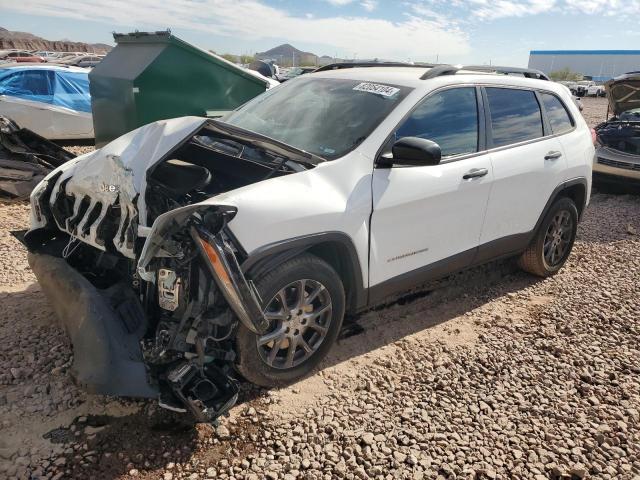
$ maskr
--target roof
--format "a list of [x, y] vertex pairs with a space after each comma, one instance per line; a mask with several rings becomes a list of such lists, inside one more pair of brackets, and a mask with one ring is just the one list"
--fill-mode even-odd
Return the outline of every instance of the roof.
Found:
[[8, 63], [6, 64], [0, 64], [0, 69], [5, 70], [9, 69], [22, 70], [47, 70], [62, 71], [80, 73], [87, 73], [90, 71], [88, 69], [80, 67], [54, 64], [32, 63]]
[[532, 50], [529, 55], [640, 55], [640, 50]]
[[412, 66], [383, 66], [377, 67], [360, 67], [315, 72], [310, 75], [332, 78], [339, 78], [404, 86], [424, 90], [431, 90], [435, 86], [453, 84], [476, 83], [492, 83], [504, 85], [520, 86], [534, 88], [544, 88], [550, 90], [555, 90], [554, 83], [544, 80], [532, 79], [514, 75], [505, 75], [488, 72], [463, 70], [458, 70], [455, 74], [438, 76], [424, 80], [420, 78], [431, 69]]

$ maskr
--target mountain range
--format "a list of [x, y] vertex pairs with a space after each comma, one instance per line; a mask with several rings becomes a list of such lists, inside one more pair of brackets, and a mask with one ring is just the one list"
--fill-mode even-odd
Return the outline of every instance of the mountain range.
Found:
[[81, 42], [74, 42], [67, 40], [47, 40], [27, 32], [11, 31], [4, 28], [0, 27], [0, 50], [5, 49], [35, 50], [52, 51], [62, 51], [79, 52], [106, 53], [110, 51], [113, 47], [109, 45], [100, 43], [92, 44]]
[[275, 47], [263, 52], [256, 53], [256, 58], [261, 59], [267, 59], [274, 60], [280, 65], [287, 66], [292, 64], [299, 65], [323, 65], [334, 61], [333, 57], [326, 56], [319, 56], [311, 52], [302, 51], [287, 43]]

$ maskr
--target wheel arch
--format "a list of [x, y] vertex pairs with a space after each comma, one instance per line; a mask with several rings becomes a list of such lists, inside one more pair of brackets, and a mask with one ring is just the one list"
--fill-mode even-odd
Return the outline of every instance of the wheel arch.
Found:
[[575, 202], [580, 220], [581, 218], [586, 206], [588, 184], [586, 177], [578, 177], [564, 182], [556, 187], [552, 193], [539, 217], [534, 229], [532, 231], [532, 236], [538, 231], [548, 211], [558, 198], [565, 197], [569, 198]]
[[341, 232], [323, 232], [316, 234], [294, 238], [263, 246], [248, 255], [241, 267], [247, 278], [252, 279], [258, 278], [263, 274], [278, 265], [305, 252], [313, 254], [327, 262], [338, 274], [342, 280], [346, 296], [346, 313], [353, 313], [365, 307], [367, 302], [366, 292], [360, 263], [355, 246], [349, 236]]
[[580, 220], [581, 218], [586, 206], [587, 194], [587, 184], [586, 179], [581, 179], [584, 181], [577, 181], [570, 184], [564, 187], [559, 193], [558, 197], [562, 196], [570, 198], [575, 204], [578, 211], [578, 216]]

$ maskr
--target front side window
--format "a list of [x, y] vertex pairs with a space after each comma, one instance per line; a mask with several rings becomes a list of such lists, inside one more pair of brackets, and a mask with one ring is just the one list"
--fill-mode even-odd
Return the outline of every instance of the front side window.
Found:
[[555, 95], [543, 93], [541, 95], [547, 117], [553, 134], [561, 134], [571, 130], [573, 127], [573, 123], [571, 118], [565, 107], [559, 99]]
[[478, 148], [478, 113], [475, 87], [465, 87], [463, 88], [455, 88], [436, 93], [426, 98], [412, 113], [396, 132], [396, 139], [409, 136], [422, 138], [434, 141], [441, 147], [442, 157], [476, 152]]
[[494, 148], [543, 137], [543, 128], [541, 111], [534, 92], [527, 90], [491, 87], [486, 89], [491, 117], [491, 129]]
[[289, 81], [258, 96], [222, 119], [226, 123], [266, 136], [326, 159], [333, 159], [343, 156], [364, 141], [401, 101], [412, 88], [356, 80], [318, 77], [309, 74]]

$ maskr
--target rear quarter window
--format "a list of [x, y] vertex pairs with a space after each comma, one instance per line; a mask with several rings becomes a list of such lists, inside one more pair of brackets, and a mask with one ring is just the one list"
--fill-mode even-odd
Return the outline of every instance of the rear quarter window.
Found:
[[542, 93], [541, 96], [547, 118], [553, 134], [561, 134], [570, 131], [574, 126], [573, 121], [566, 108], [559, 98], [552, 94], [546, 93]]
[[543, 127], [541, 110], [534, 92], [529, 90], [489, 87], [486, 89], [491, 119], [491, 131], [494, 148], [543, 137]]

